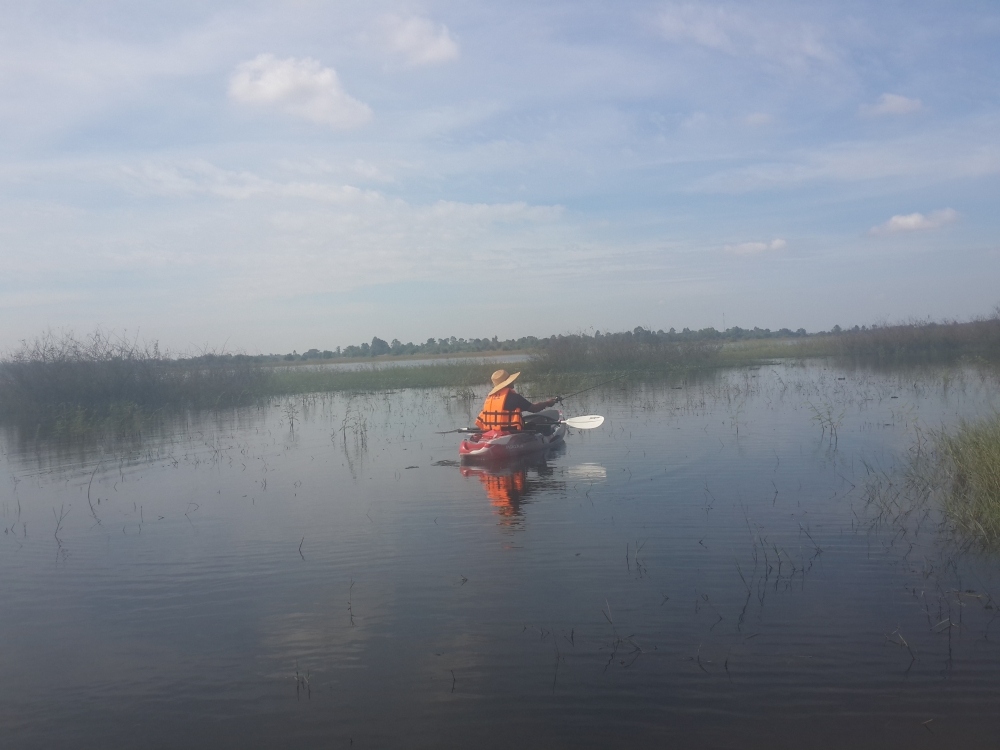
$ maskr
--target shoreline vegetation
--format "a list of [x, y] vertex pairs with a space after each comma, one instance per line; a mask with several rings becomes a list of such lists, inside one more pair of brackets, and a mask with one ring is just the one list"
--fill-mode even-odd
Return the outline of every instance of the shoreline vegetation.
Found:
[[969, 421], [963, 421], [950, 429], [935, 430], [922, 436], [918, 433], [902, 469], [886, 471], [866, 462], [868, 478], [864, 492], [870, 505], [875, 507], [876, 524], [890, 521], [905, 529], [908, 518], [926, 518], [928, 509], [936, 507], [941, 514], [940, 525], [945, 540], [963, 550], [973, 548], [990, 555], [1000, 554], [1000, 412], [994, 410], [991, 414]]
[[48, 332], [0, 359], [0, 421], [14, 423], [24, 432], [68, 435], [105, 431], [119, 436], [140, 432], [144, 423], [154, 419], [160, 413], [171, 410], [231, 407], [250, 403], [269, 391], [271, 378], [260, 366], [238, 360], [207, 364], [173, 359], [162, 353], [156, 343], [146, 344], [99, 330], [81, 340], [70, 332], [58, 336]]
[[[569, 386], [597, 375], [623, 375], [634, 380], [650, 380], [714, 368], [756, 366], [774, 360], [826, 358], [845, 364], [884, 366], [942, 363], [1000, 363], [1000, 307], [989, 317], [966, 322], [912, 322], [815, 333], [753, 329], [654, 331], [639, 327], [626, 332], [561, 335], [540, 339], [430, 339], [421, 348], [393, 342], [384, 353], [376, 336], [365, 357], [344, 357], [358, 347], [346, 347], [339, 357], [252, 355], [209, 352], [190, 357], [170, 357], [157, 346], [99, 330], [83, 338], [48, 332], [0, 358], [0, 421], [15, 424], [23, 431], [68, 434], [97, 429], [126, 434], [140, 430], [142, 422], [170, 410], [235, 407], [262, 403], [270, 398], [315, 392], [392, 390], [404, 388], [451, 387], [471, 394], [470, 389], [488, 382], [491, 372], [501, 366], [523, 370], [525, 380], [547, 388]], [[322, 365], [354, 361], [368, 366], [345, 368]], [[526, 362], [506, 362], [503, 356], [530, 355]], [[428, 362], [394, 367], [396, 362], [416, 359]], [[402, 351], [401, 347], [412, 347], [420, 351]]]
[[941, 435], [937, 441], [939, 466], [944, 479], [939, 483], [944, 489], [944, 510], [955, 524], [966, 536], [977, 541], [982, 547], [992, 550], [1000, 549], [1000, 412], [972, 423], [962, 423], [955, 431]]

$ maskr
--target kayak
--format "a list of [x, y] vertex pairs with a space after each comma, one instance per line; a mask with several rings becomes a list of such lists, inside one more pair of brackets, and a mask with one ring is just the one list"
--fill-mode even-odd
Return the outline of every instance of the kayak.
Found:
[[567, 426], [562, 423], [562, 412], [556, 409], [547, 409], [534, 414], [523, 414], [525, 429], [521, 431], [507, 431], [493, 430], [473, 435], [459, 445], [459, 457], [465, 462], [497, 462], [542, 453], [561, 444], [567, 432]]

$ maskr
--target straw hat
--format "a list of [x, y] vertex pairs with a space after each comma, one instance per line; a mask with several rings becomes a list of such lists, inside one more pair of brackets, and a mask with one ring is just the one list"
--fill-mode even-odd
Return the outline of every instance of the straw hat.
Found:
[[518, 372], [511, 375], [504, 369], [501, 369], [494, 372], [491, 377], [491, 380], [494, 386], [488, 395], [492, 395], [514, 382], [518, 377], [522, 373]]

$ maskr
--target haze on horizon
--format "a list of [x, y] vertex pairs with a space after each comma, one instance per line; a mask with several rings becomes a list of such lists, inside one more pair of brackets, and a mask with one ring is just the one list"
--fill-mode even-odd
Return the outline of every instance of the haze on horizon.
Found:
[[749, 327], [825, 329], [909, 318], [965, 318], [988, 313], [1000, 302], [1000, 88], [1000, 6], [992, 2], [564, 2], [202, 2], [147, 3], [79, 0], [6, 3], [0, 10], [0, 350], [48, 329], [128, 329], [178, 352], [213, 346], [261, 353], [334, 347], [382, 338], [543, 336], [592, 329]]

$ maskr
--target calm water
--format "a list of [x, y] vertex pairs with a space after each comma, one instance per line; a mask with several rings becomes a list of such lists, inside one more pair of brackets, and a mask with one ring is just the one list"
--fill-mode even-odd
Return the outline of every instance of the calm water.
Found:
[[541, 463], [488, 474], [456, 465], [458, 436], [434, 432], [468, 424], [478, 405], [452, 398], [447, 390], [283, 400], [266, 409], [187, 417], [132, 445], [50, 445], [4, 437], [0, 468], [3, 534], [0, 540], [0, 725], [5, 748], [373, 747], [734, 747], [995, 747], [1000, 696], [1000, 564], [956, 548], [932, 507], [911, 509], [899, 490], [899, 467], [926, 444], [927, 431], [997, 407], [997, 380], [973, 371], [937, 370], [891, 374], [780, 365], [651, 387], [603, 389], [566, 403], [567, 414], [604, 413], [602, 429], [571, 433], [564, 450]]

